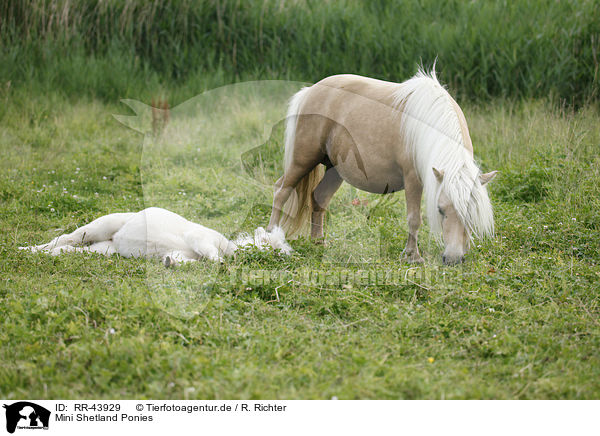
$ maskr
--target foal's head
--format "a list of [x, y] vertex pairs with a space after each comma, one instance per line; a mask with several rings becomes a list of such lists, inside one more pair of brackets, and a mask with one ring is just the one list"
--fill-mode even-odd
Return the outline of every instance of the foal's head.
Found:
[[[433, 167], [433, 172], [440, 185], [440, 189], [437, 202], [437, 206], [441, 225], [442, 236], [445, 249], [442, 256], [443, 263], [447, 265], [462, 263], [469, 248], [471, 237], [471, 230], [481, 230], [483, 234], [489, 234], [493, 232], [493, 220], [491, 228], [479, 228], [478, 223], [492, 220], [491, 213], [491, 208], [484, 186], [496, 176], [497, 171], [479, 175], [477, 180], [474, 180], [468, 197], [448, 190], [457, 188], [443, 183], [444, 177], [444, 172]], [[482, 214], [490, 214], [489, 217], [481, 217]]]

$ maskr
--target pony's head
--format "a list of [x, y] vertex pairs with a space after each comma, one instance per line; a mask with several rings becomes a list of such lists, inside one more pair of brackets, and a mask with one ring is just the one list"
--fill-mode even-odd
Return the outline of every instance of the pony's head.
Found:
[[436, 199], [436, 211], [430, 211], [431, 215], [435, 214], [435, 218], [430, 220], [434, 229], [440, 231], [444, 245], [444, 251], [442, 256], [443, 264], [452, 265], [463, 262], [473, 236], [478, 237], [492, 236], [494, 230], [492, 209], [485, 185], [496, 176], [497, 170], [484, 174], [473, 175], [466, 166], [462, 170], [449, 177], [441, 170], [433, 168], [433, 173], [438, 184]]
[[473, 148], [465, 117], [461, 109], [448, 92], [438, 81], [434, 70], [428, 73], [421, 69], [414, 77], [398, 85], [394, 98], [394, 104], [401, 114], [400, 130], [403, 141], [410, 148], [415, 168], [424, 188], [426, 197], [428, 221], [433, 234], [444, 243], [443, 260], [445, 264], [455, 264], [463, 261], [472, 239], [492, 236], [494, 232], [493, 210], [487, 193], [486, 184], [494, 178], [496, 171], [483, 175], [473, 159]]

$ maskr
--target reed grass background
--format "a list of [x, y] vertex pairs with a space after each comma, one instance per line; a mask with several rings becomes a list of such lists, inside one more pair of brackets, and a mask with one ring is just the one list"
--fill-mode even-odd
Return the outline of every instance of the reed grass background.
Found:
[[124, 97], [142, 97], [167, 89], [180, 100], [203, 90], [240, 80], [280, 78], [311, 82], [336, 73], [355, 73], [400, 82], [413, 74], [419, 62], [430, 66], [436, 58], [444, 80], [461, 98], [484, 99], [491, 97], [543, 97], [578, 105], [598, 98], [600, 43], [600, 4], [592, 0], [563, 2], [546, 0], [469, 2], [424, 0], [420, 1], [303, 1], [176, 0], [171, 2], [134, 0], [3, 0], [0, 4], [0, 77], [14, 86], [23, 86], [43, 92], [56, 91], [72, 96], [89, 95], [111, 101]]

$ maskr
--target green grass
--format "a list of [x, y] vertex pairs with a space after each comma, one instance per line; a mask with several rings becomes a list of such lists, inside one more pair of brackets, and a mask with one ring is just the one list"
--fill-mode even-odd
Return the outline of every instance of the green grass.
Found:
[[[440, 260], [441, 249], [429, 240], [425, 225], [420, 244], [427, 263], [415, 268], [398, 261], [407, 236], [403, 193], [384, 199], [344, 186], [334, 199], [328, 219], [328, 247], [316, 246], [305, 240], [292, 241], [296, 253], [290, 258], [249, 250], [220, 266], [203, 262], [168, 271], [154, 261], [72, 254], [58, 257], [19, 252], [16, 246], [44, 242], [106, 213], [137, 210], [150, 205], [161, 205], [230, 235], [268, 222], [270, 186], [281, 166], [281, 109], [288, 91], [285, 86], [266, 96], [261, 89], [243, 88], [235, 99], [222, 91], [186, 107], [176, 108], [162, 137], [143, 136], [117, 122], [110, 114], [127, 112], [126, 108], [83, 97], [75, 102], [56, 93], [40, 96], [17, 88], [3, 94], [0, 187], [0, 393], [1, 398], [417, 398], [598, 398], [600, 390], [599, 284], [600, 280], [600, 174], [598, 110], [590, 105], [575, 112], [537, 101], [497, 100], [483, 105], [464, 104], [476, 153], [484, 170], [501, 170], [489, 190], [496, 212], [497, 234], [493, 240], [477, 242], [461, 267], [442, 267]], [[388, 285], [376, 284], [374, 274], [389, 275]], [[367, 201], [353, 206], [353, 198]], [[270, 270], [273, 281], [263, 279]]]
[[0, 4], [0, 85], [11, 80], [13, 86], [45, 93], [58, 91], [77, 98], [83, 94], [114, 103], [121, 97], [149, 98], [165, 89], [182, 88], [181, 92], [170, 95], [175, 103], [201, 91], [242, 79], [287, 79], [314, 82], [326, 76], [341, 73], [354, 73], [400, 82], [413, 73], [417, 63], [432, 64], [436, 58], [447, 82], [463, 96], [483, 100], [493, 97], [549, 97], [579, 106], [599, 97], [600, 7], [596, 0], [561, 1], [547, 0], [465, 2], [456, 0], [442, 3], [434, 0], [396, 2], [379, 0], [366, 2], [351, 0], [321, 2], [311, 0], [283, 1], [193, 0], [162, 1], [132, 0], [77, 1], [63, 0], [6, 0]]

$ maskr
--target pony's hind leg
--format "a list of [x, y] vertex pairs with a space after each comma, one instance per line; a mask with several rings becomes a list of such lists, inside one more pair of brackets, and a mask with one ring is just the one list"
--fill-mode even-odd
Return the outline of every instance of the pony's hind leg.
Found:
[[281, 227], [291, 236], [302, 228], [305, 220], [310, 220], [310, 210], [312, 206], [311, 197], [313, 191], [322, 178], [322, 171], [320, 167], [326, 156], [326, 149], [330, 120], [319, 115], [302, 115], [299, 111], [299, 105], [308, 88], [296, 94], [289, 108], [286, 129], [284, 161], [284, 175], [276, 183], [272, 211], [267, 229], [270, 233], [275, 227], [279, 226], [286, 203], [294, 190], [297, 195], [294, 204], [288, 205]]
[[275, 184], [275, 190], [272, 208], [272, 211], [269, 223], [266, 230], [270, 231], [278, 225], [280, 220], [284, 204], [286, 203], [288, 199], [291, 194], [293, 187], [288, 186], [284, 187], [284, 180], [285, 176], [280, 177]]
[[[295, 168], [287, 171], [275, 184], [276, 188], [273, 201], [271, 216], [266, 230], [269, 232], [279, 225], [285, 204], [288, 200], [293, 191], [302, 179], [312, 168], [305, 172], [302, 172]], [[303, 207], [299, 204], [296, 204], [297, 208]]]
[[51, 250], [65, 246], [79, 246], [92, 243], [111, 240], [112, 236], [136, 213], [116, 213], [104, 216], [97, 219], [88, 224], [76, 229], [72, 233], [60, 235], [48, 243], [30, 247], [19, 247], [22, 249], [28, 249], [35, 252], [40, 251], [50, 252]]
[[[279, 225], [285, 204], [294, 190], [304, 178], [308, 176], [321, 162], [323, 158], [323, 154], [318, 150], [311, 159], [305, 159], [301, 162], [294, 161], [279, 180], [275, 184], [275, 192], [274, 196], [271, 216], [266, 230], [270, 232]], [[298, 201], [296, 214], [299, 214], [301, 208], [305, 206]]]
[[318, 240], [322, 239], [324, 236], [324, 216], [326, 211], [333, 196], [342, 184], [343, 180], [336, 169], [333, 166], [327, 169], [323, 178], [312, 194], [312, 202], [313, 210], [311, 218], [311, 239]]

